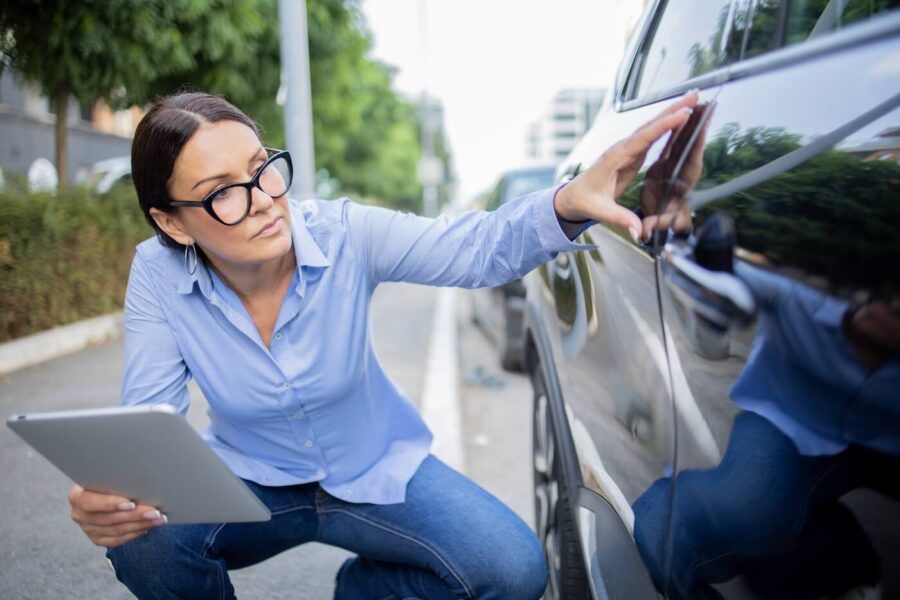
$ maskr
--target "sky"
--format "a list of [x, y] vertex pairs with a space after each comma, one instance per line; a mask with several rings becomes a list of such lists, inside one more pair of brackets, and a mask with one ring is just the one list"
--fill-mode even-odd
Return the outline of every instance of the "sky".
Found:
[[458, 179], [457, 200], [466, 204], [474, 195], [491, 187], [504, 170], [526, 163], [525, 146], [529, 124], [541, 118], [556, 91], [566, 87], [610, 87], [624, 48], [626, 23], [637, 20], [643, 2], [636, 0], [362, 0], [362, 9], [375, 42], [370, 56], [397, 67], [394, 89], [417, 98], [424, 87], [444, 104], [446, 126]]

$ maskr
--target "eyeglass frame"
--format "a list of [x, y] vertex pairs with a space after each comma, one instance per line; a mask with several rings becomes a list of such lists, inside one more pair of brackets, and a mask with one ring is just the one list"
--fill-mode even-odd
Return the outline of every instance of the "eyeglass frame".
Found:
[[[226, 226], [233, 226], [237, 225], [247, 218], [252, 207], [252, 194], [254, 186], [269, 195], [259, 184], [259, 180], [265, 169], [277, 159], [285, 159], [287, 163], [289, 179], [285, 191], [277, 197], [269, 196], [274, 200], [283, 196], [290, 190], [293, 178], [293, 166], [289, 151], [265, 147], [266, 152], [274, 152], [260, 167], [249, 181], [241, 183], [230, 183], [216, 187], [201, 200], [180, 200], [169, 197], [169, 206], [195, 208], [202, 207], [212, 218]], [[215, 195], [220, 193], [224, 190], [233, 187], [244, 187], [247, 191], [247, 201], [245, 213], [241, 218], [232, 223], [227, 223], [214, 213], [212, 206]]]

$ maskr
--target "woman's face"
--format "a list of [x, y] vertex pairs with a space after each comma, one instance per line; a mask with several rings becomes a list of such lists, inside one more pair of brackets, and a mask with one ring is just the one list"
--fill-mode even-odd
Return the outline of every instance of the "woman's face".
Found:
[[[274, 200], [257, 187], [253, 187], [250, 212], [244, 220], [234, 226], [228, 226], [216, 220], [202, 208], [181, 207], [174, 213], [155, 212], [155, 216], [174, 219], [169, 225], [180, 229], [180, 237], [171, 234], [169, 227], [161, 226], [178, 242], [188, 244], [193, 240], [209, 257], [237, 265], [249, 266], [279, 258], [291, 251], [292, 243], [287, 193]], [[251, 180], [268, 157], [255, 132], [245, 125], [235, 121], [204, 122], [185, 145], [175, 163], [169, 189], [170, 197], [181, 200], [200, 200], [222, 184], [245, 182]], [[261, 233], [263, 229], [275, 221], [274, 228]]]

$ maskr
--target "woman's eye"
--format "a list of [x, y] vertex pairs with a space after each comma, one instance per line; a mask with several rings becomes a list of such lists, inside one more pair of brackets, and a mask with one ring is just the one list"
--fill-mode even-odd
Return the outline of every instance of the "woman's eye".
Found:
[[217, 191], [212, 194], [211, 199], [214, 200], [220, 199], [225, 197], [228, 193], [229, 189], [228, 188], [224, 188]]

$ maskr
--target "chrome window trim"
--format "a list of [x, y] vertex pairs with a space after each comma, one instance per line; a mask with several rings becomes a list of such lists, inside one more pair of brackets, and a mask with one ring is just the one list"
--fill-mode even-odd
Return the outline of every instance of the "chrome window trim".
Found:
[[[845, 48], [877, 41], [900, 32], [900, 9], [862, 23], [855, 24], [844, 30], [816, 39], [788, 46], [745, 60], [736, 62], [685, 81], [674, 87], [632, 100], [623, 100], [624, 89], [619, 89], [613, 103], [613, 109], [617, 112], [623, 112], [677, 96], [693, 88], [703, 89], [731, 81], [773, 70], [822, 56]], [[630, 78], [633, 64], [639, 48], [643, 47], [647, 35], [646, 26], [642, 32], [642, 36], [630, 55], [627, 73]], [[649, 24], [654, 19], [646, 19]], [[659, 4], [658, 0], [653, 11]]]
[[651, 0], [636, 27], [636, 31], [632, 38], [617, 72], [614, 85], [615, 93], [613, 105], [617, 106], [626, 93], [625, 86], [630, 85], [633, 80], [631, 74], [634, 69], [637, 52], [642, 47], [657, 14], [660, 4], [664, 0]]

